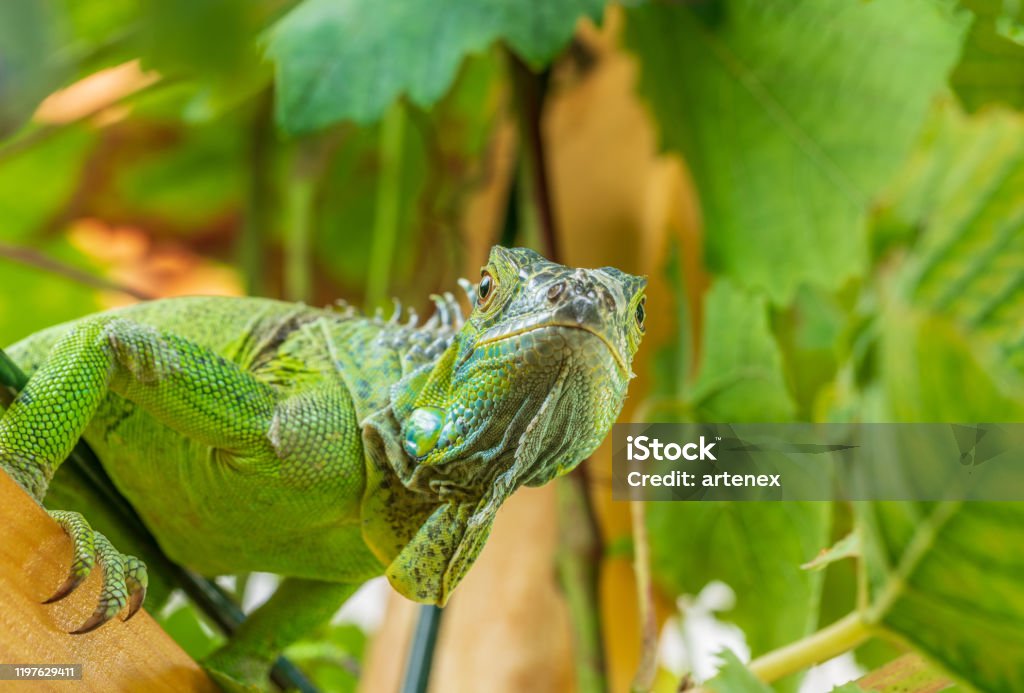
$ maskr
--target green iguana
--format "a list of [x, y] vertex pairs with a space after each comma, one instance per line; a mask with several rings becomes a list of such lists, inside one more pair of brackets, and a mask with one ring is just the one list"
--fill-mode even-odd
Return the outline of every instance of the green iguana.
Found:
[[[109, 311], [45, 330], [10, 347], [9, 354], [31, 378], [0, 421], [0, 466], [37, 500], [42, 502], [53, 476], [81, 435], [96, 452], [104, 468], [172, 559], [207, 575], [267, 570], [289, 578], [206, 663], [222, 683], [259, 687], [280, 649], [329, 618], [362, 581], [384, 573], [398, 592], [417, 602], [444, 604], [482, 549], [499, 506], [518, 486], [537, 486], [571, 470], [600, 444], [621, 408], [644, 327], [644, 279], [611, 268], [575, 269], [552, 263], [530, 250], [494, 247], [478, 283], [461, 282], [474, 308], [466, 320], [453, 296], [435, 297], [437, 312], [428, 322], [385, 320], [267, 299], [198, 297], [160, 300]], [[147, 588], [147, 571], [141, 560], [121, 553], [77, 512], [53, 509], [50, 513], [74, 541], [70, 576], [53, 597], [60, 599], [78, 586], [96, 563], [104, 573], [97, 609], [75, 633], [96, 629], [128, 606], [127, 619], [140, 608]]]

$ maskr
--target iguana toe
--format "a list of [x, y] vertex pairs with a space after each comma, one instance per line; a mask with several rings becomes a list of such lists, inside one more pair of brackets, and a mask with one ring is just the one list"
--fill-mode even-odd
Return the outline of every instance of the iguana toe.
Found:
[[73, 545], [73, 558], [67, 579], [45, 603], [55, 602], [67, 596], [81, 584], [90, 573], [95, 564], [96, 559], [95, 542], [95, 534], [83, 517], [79, 513], [68, 511], [49, 511], [50, 515], [62, 528], [72, 541]]
[[144, 602], [148, 585], [148, 573], [145, 565], [138, 557], [123, 555], [125, 569], [124, 573], [126, 585], [129, 591], [129, 608], [124, 620], [128, 620], [138, 612]]
[[75, 634], [88, 633], [107, 622], [128, 604], [129, 610], [124, 620], [131, 618], [140, 608], [144, 599], [148, 580], [146, 568], [143, 562], [132, 556], [124, 555], [117, 551], [105, 536], [93, 530], [79, 513], [68, 511], [50, 511], [51, 515], [72, 539], [74, 554], [69, 576], [53, 595], [44, 603], [50, 603], [66, 597], [80, 585], [98, 562], [103, 572], [103, 582], [96, 609], [82, 625], [70, 633]]

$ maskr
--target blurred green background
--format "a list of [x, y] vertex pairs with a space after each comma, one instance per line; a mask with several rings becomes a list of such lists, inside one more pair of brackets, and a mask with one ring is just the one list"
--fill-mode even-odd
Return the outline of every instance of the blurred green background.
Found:
[[[613, 265], [650, 276], [647, 335], [623, 421], [1022, 421], [1024, 408], [1024, 14], [1013, 0], [732, 0], [673, 2], [398, 0], [5, 0], [0, 6], [0, 345], [48, 325], [142, 298], [198, 293], [257, 294], [326, 305], [341, 297], [369, 311], [389, 307], [392, 295], [427, 313], [429, 294], [453, 289], [458, 275], [473, 276], [493, 243], [530, 245], [569, 265]], [[803, 691], [826, 690], [914, 650], [929, 658], [905, 690], [935, 690], [935, 676], [988, 692], [1024, 691], [1024, 511], [1016, 505], [896, 503], [676, 504], [646, 506], [657, 621], [664, 642], [653, 685], [673, 691], [683, 675], [710, 676], [713, 650], [724, 643], [756, 659], [858, 609], [872, 631], [831, 677], [809, 676]], [[463, 598], [474, 619], [449, 619], [435, 689], [480, 690], [474, 654], [526, 653], [488, 680], [487, 690], [557, 690], [578, 687], [573, 670], [596, 672], [587, 685], [626, 691], [642, 651], [631, 561], [637, 548], [628, 507], [610, 502], [609, 455], [602, 449], [589, 464], [589, 487], [599, 523], [598, 587], [585, 606], [603, 617], [604, 662], [578, 662], [581, 619], [500, 599]], [[328, 691], [393, 686], [407, 627], [393, 604], [371, 655], [366, 627], [338, 623], [297, 646], [291, 654]], [[496, 556], [538, 554], [538, 574], [558, 595], [566, 586], [555, 577], [558, 548], [499, 531], [487, 550]], [[189, 607], [177, 600], [161, 613], [164, 626], [197, 658], [218, 641]], [[852, 531], [851, 557], [811, 571], [800, 566]], [[722, 692], [758, 690], [738, 660], [709, 685]], [[559, 511], [549, 497], [531, 496], [556, 540]], [[489, 638], [474, 637], [473, 623], [505, 624]], [[699, 621], [739, 628], [723, 640]], [[775, 683], [779, 690], [798, 690], [801, 672]], [[721, 583], [731, 597], [713, 600], [702, 590]]]

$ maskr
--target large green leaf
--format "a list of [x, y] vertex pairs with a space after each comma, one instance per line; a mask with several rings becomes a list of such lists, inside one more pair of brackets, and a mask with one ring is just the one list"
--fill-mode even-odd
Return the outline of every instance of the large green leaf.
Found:
[[[736, 608], [722, 615], [742, 627], [754, 656], [801, 637], [815, 627], [822, 574], [801, 570], [800, 565], [815, 555], [827, 543], [830, 520], [830, 503], [781, 503], [676, 502], [648, 504], [653, 573], [660, 587], [671, 594], [696, 594], [712, 579], [727, 582], [737, 594]], [[792, 416], [793, 406], [782, 376], [781, 358], [768, 325], [766, 300], [733, 285], [729, 280], [718, 280], [706, 296], [705, 317], [699, 369], [693, 386], [677, 396], [692, 399], [692, 407], [706, 421], [762, 421], [785, 420]]]
[[666, 145], [683, 153], [698, 185], [707, 233], [707, 259], [711, 268], [745, 285], [766, 289], [774, 300], [785, 302], [802, 282], [835, 287], [866, 269], [865, 216], [871, 201], [910, 150], [931, 98], [940, 90], [958, 54], [967, 14], [955, 15], [946, 5], [928, 0], [889, 0], [885, 2], [848, 2], [844, 0], [725, 0], [695, 9], [691, 3], [652, 3], [630, 11], [626, 40], [642, 61], [641, 89], [651, 103]]
[[867, 606], [864, 614], [868, 621], [900, 637], [982, 691], [999, 692], [1024, 690], [1024, 559], [1017, 547], [1024, 545], [1024, 505], [1016, 503], [894, 503], [858, 503], [857, 514], [864, 547]]
[[[700, 361], [696, 374], [690, 378], [690, 353], [685, 312], [664, 315], [684, 324], [673, 341], [655, 357], [655, 388], [644, 410], [648, 421], [669, 421], [696, 416], [701, 420], [718, 422], [737, 421], [759, 422], [792, 420], [795, 406], [784, 377], [782, 357], [769, 323], [769, 313], [766, 297], [744, 289], [727, 279], [718, 279], [704, 297], [704, 323], [699, 351]], [[681, 284], [677, 284], [677, 265], [670, 261], [667, 274], [678, 294], [677, 304], [685, 305]]]
[[430, 3], [411, 0], [305, 0], [272, 28], [267, 51], [277, 65], [278, 121], [287, 132], [309, 132], [345, 119], [367, 124], [379, 120], [390, 105], [403, 94], [414, 104], [427, 108], [441, 98], [449, 88], [465, 55], [480, 52], [501, 39], [534, 67], [549, 61], [569, 40], [580, 17], [598, 18], [606, 0], [480, 0], [470, 3], [459, 0], [440, 0]]
[[[892, 416], [898, 420], [967, 422], [1023, 419], [1024, 389], [1021, 378], [1024, 291], [1024, 118], [991, 110], [968, 119], [949, 106], [936, 118], [919, 154], [913, 158], [901, 184], [894, 189], [883, 217], [889, 228], [899, 222], [916, 231], [917, 241], [885, 296], [879, 361]], [[856, 511], [863, 548], [867, 620], [916, 647], [957, 676], [984, 691], [1024, 690], [1024, 561], [1018, 547], [1024, 545], [1024, 503], [880, 502], [857, 504]]]
[[974, 110], [990, 102], [999, 102], [1017, 107], [1024, 106], [1024, 25], [1024, 12], [1019, 3], [1006, 0], [966, 0], [964, 4], [971, 8], [975, 13], [960, 61], [951, 75], [951, 84], [967, 109]]
[[1024, 130], [1024, 118], [1014, 113], [990, 110], [971, 118], [965, 117], [950, 103], [934, 120], [921, 151], [912, 158], [901, 184], [894, 188], [882, 216], [884, 226], [904, 225], [920, 235], [916, 246], [888, 293], [883, 309], [880, 364], [893, 415], [903, 420], [956, 421], [1024, 421], [1024, 274]]

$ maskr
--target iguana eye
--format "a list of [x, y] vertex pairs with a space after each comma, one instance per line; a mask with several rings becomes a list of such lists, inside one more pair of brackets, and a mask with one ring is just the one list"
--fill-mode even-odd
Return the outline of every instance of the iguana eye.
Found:
[[635, 318], [638, 326], [641, 331], [644, 331], [645, 311], [644, 305], [647, 298], [643, 298], [637, 305], [635, 312]]
[[478, 296], [478, 305], [481, 307], [485, 307], [489, 301], [494, 292], [494, 288], [495, 282], [489, 272], [484, 271], [477, 290]]

